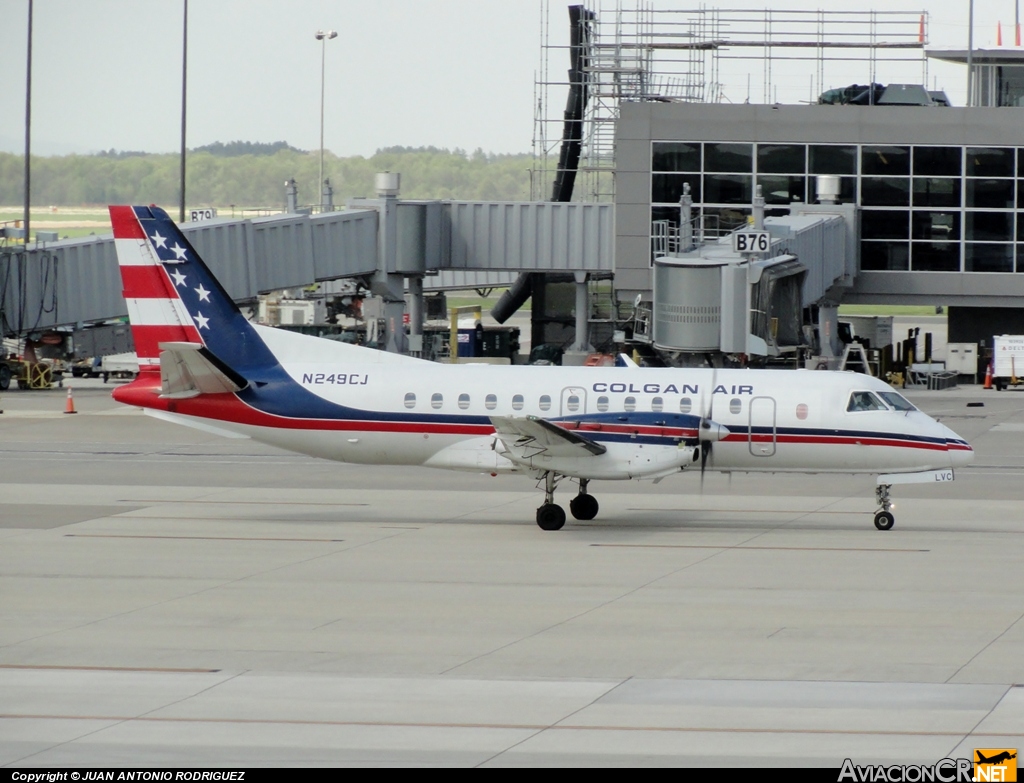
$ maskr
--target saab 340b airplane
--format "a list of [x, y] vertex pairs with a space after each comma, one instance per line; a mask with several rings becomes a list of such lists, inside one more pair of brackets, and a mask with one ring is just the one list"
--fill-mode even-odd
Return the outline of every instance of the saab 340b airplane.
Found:
[[292, 451], [350, 463], [421, 466], [488, 473], [523, 472], [543, 481], [545, 498], [535, 517], [543, 530], [562, 529], [567, 515], [554, 501], [555, 486], [566, 476], [578, 480], [578, 493], [569, 505], [575, 519], [594, 519], [599, 503], [587, 490], [590, 480], [658, 479], [687, 470], [877, 474], [875, 527], [888, 531], [894, 523], [889, 492], [891, 484], [953, 481], [953, 469], [971, 462], [974, 452], [966, 440], [919, 410], [882, 380], [856, 373], [779, 370], [444, 365], [256, 325], [245, 318], [167, 214], [157, 207], [111, 206], [110, 210], [124, 291], [140, 367], [137, 379], [112, 393], [116, 401], [140, 407], [156, 417], [232, 437], [248, 437]]

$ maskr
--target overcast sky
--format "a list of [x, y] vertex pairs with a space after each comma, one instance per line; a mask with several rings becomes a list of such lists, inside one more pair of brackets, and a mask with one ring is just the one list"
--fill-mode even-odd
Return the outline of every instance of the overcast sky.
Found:
[[[500, 152], [530, 152], [533, 129], [534, 82], [539, 63], [541, 6], [539, 0], [190, 0], [189, 7], [188, 147], [219, 141], [284, 141], [306, 150], [319, 148], [320, 74], [321, 44], [313, 38], [318, 29], [336, 29], [340, 35], [326, 44], [326, 148], [340, 155], [371, 155], [377, 148], [392, 145], [454, 147]], [[88, 153], [103, 149], [176, 151], [180, 142], [182, 0], [34, 0], [32, 149], [34, 154]], [[28, 0], [0, 0], [0, 16], [4, 21], [4, 110], [0, 117], [0, 150], [23, 150], [26, 28]], [[929, 11], [932, 47], [966, 47], [968, 0], [876, 0], [872, 3], [849, 0], [842, 8]], [[1003, 21], [1005, 42], [1013, 43], [1014, 0], [980, 0], [975, 3], [975, 46], [993, 46], [998, 19]], [[929, 65], [929, 87], [944, 88], [957, 105], [964, 104], [966, 79], [963, 66]], [[705, 4], [725, 8], [838, 8], [826, 2], [743, 0]], [[563, 43], [568, 39], [566, 2], [550, 1], [550, 42]], [[748, 76], [734, 68], [722, 76], [727, 100], [744, 101]], [[848, 72], [830, 68], [827, 87], [868, 81], [864, 66], [850, 66]], [[921, 81], [920, 68], [909, 74], [879, 74], [882, 81]], [[549, 63], [552, 75], [564, 73], [569, 58], [563, 51]], [[700, 4], [653, 0], [658, 8], [695, 8]], [[804, 74], [797, 100], [809, 98], [809, 76]], [[551, 106], [560, 112], [565, 93], [551, 95]], [[610, 10], [615, 2], [589, 3]], [[623, 7], [636, 7], [636, 0], [620, 0]], [[757, 86], [762, 78], [758, 71], [749, 78]]]

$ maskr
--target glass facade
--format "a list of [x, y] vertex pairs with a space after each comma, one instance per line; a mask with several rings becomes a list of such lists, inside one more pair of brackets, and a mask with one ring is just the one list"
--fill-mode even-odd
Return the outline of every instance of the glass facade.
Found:
[[839, 201], [860, 206], [860, 245], [862, 270], [940, 272], [1024, 272], [1024, 221], [1017, 218], [1018, 209], [1024, 209], [1024, 148], [921, 145], [878, 145], [710, 142], [652, 142], [652, 220], [679, 221], [678, 203], [685, 183], [690, 186], [694, 217], [710, 235], [744, 224], [757, 185], [761, 186], [768, 214], [794, 202], [817, 202], [817, 174], [839, 175]]

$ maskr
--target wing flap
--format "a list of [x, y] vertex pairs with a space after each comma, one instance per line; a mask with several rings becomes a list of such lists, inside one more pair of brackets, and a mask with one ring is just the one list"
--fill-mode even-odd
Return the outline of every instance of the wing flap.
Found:
[[234, 371], [203, 346], [195, 343], [175, 342], [160, 343], [161, 397], [183, 399], [205, 394], [230, 393], [240, 391], [248, 386], [248, 381]]
[[534, 416], [516, 417], [492, 416], [491, 421], [499, 438], [512, 453], [525, 455], [528, 450], [531, 457], [543, 454], [554, 457], [577, 457], [584, 456], [583, 451], [595, 456], [603, 454], [608, 450], [605, 446], [575, 432], [566, 430], [543, 418]]

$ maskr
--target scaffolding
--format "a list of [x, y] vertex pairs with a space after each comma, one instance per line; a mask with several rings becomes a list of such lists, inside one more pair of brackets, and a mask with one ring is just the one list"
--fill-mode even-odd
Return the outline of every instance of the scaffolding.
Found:
[[[578, 38], [586, 42], [583, 72], [588, 98], [584, 114], [581, 152], [574, 197], [578, 201], [610, 201], [614, 199], [615, 131], [621, 101], [770, 103], [786, 102], [814, 103], [824, 90], [850, 84], [850, 72], [869, 84], [884, 80], [905, 82], [908, 65], [920, 69], [922, 84], [927, 85], [927, 12], [697, 8], [689, 10], [655, 8], [651, 2], [618, 0], [613, 3], [590, 2], [592, 13], [578, 23], [588, 27]], [[540, 0], [540, 62], [536, 78], [531, 199], [546, 199], [557, 171], [564, 119], [560, 110], [570, 85], [566, 79], [551, 79], [551, 68], [569, 68], [569, 44], [552, 42], [550, 0]], [[838, 85], [828, 79], [846, 79]]]

